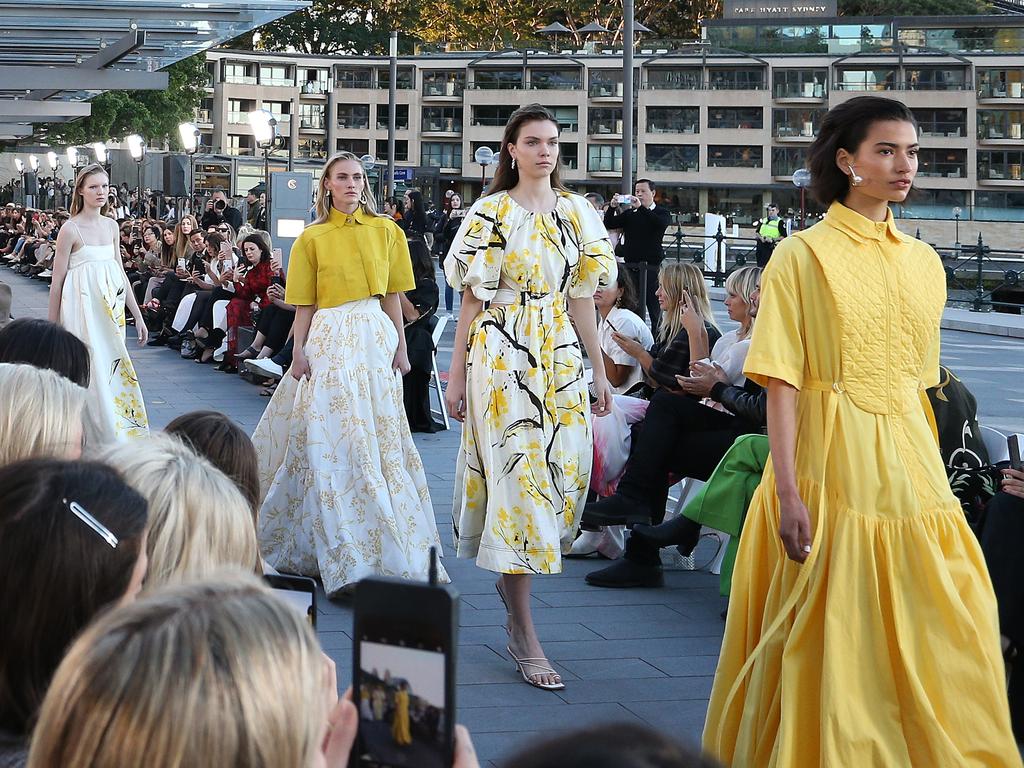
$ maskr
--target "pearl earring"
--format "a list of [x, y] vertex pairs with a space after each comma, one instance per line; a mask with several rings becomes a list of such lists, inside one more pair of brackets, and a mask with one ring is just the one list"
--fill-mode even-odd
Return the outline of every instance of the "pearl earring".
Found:
[[514, 170], [516, 169], [516, 159], [514, 158], [512, 158], [511, 165], [511, 169]]

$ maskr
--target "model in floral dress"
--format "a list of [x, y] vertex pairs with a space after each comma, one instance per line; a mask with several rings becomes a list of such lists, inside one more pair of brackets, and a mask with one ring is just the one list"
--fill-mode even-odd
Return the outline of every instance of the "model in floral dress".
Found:
[[[615, 280], [616, 266], [607, 233], [596, 212], [583, 197], [559, 190], [552, 170], [557, 157], [557, 126], [542, 107], [523, 107], [510, 121], [492, 189], [504, 190], [475, 202], [450, 247], [445, 263], [447, 282], [464, 293], [446, 399], [452, 416], [465, 421], [456, 472], [454, 519], [459, 557], [476, 557], [478, 566], [506, 575], [552, 574], [561, 572], [561, 555], [571, 547], [587, 491], [592, 458], [591, 411], [577, 330], [594, 365], [595, 409], [602, 416], [611, 397], [599, 348], [592, 298], [597, 286]], [[534, 635], [528, 607], [529, 581], [501, 578], [498, 587], [510, 610], [510, 649], [528, 683], [562, 687], [553, 671], [530, 672], [547, 666]], [[517, 201], [517, 197], [542, 208], [538, 212]]]

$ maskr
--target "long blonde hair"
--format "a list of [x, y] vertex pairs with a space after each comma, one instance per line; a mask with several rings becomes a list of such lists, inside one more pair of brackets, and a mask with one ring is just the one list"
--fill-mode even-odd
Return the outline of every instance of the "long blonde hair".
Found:
[[58, 668], [43, 703], [27, 763], [35, 768], [87, 766], [94, 768], [176, 768], [180, 766], [246, 766], [253, 768], [312, 765], [320, 747], [321, 730], [327, 717], [322, 651], [310, 626], [300, 614], [250, 576], [232, 572], [217, 574], [217, 578], [169, 588], [143, 597], [101, 617], [76, 640]]
[[368, 216], [378, 216], [375, 199], [365, 174], [365, 170], [359, 157], [350, 152], [342, 151], [330, 157], [324, 166], [318, 184], [318, 191], [316, 205], [316, 219], [313, 225], [327, 223], [332, 205], [330, 194], [326, 187], [326, 183], [330, 176], [333, 166], [339, 162], [348, 161], [358, 164], [364, 173], [364, 187], [360, 201], [361, 208]]
[[38, 368], [28, 364], [0, 363], [0, 466], [24, 459], [38, 457], [52, 457], [63, 458], [75, 437], [76, 427], [82, 427], [87, 390], [51, 370]]
[[756, 291], [761, 272], [760, 268], [756, 266], [745, 266], [729, 274], [725, 282], [726, 291], [735, 295], [747, 305], [748, 309], [748, 320], [746, 329], [740, 328], [738, 338], [743, 339], [748, 338], [752, 332], [755, 318], [749, 314], [749, 308], [752, 296]]
[[[492, 194], [514, 188], [519, 182], [519, 170], [512, 167], [512, 159], [508, 146], [518, 141], [520, 131], [523, 125], [529, 122], [540, 121], [552, 122], [559, 130], [558, 122], [548, 109], [537, 103], [533, 103], [522, 106], [514, 111], [505, 127], [499, 154], [498, 167], [491, 182], [488, 186], [487, 193]], [[568, 191], [559, 177], [562, 160], [560, 150], [549, 176], [551, 187], [556, 190]]]
[[114, 445], [101, 452], [99, 459], [119, 469], [131, 485], [148, 500], [150, 512], [147, 545], [149, 565], [145, 583], [147, 589], [206, 575], [218, 568], [237, 567], [256, 573], [261, 570], [252, 510], [234, 483], [218, 469], [175, 437], [159, 433], [146, 439]]
[[666, 296], [668, 308], [664, 311], [659, 329], [659, 342], [668, 343], [683, 329], [679, 309], [684, 291], [688, 292], [693, 302], [693, 306], [706, 322], [717, 328], [714, 318], [706, 285], [701, 270], [692, 263], [676, 262], [665, 262], [661, 267], [658, 278], [661, 289]]
[[[175, 226], [175, 241], [174, 245], [175, 253], [175, 259], [179, 259], [184, 257], [187, 250], [190, 248], [189, 239], [192, 233], [200, 229], [200, 227], [196, 217], [190, 214], [182, 215]], [[192, 225], [191, 230], [187, 236], [182, 233], [181, 223], [186, 219], [190, 220]]]
[[[81, 212], [84, 208], [84, 197], [81, 191], [82, 186], [87, 178], [93, 175], [100, 173], [107, 175], [106, 169], [100, 163], [92, 163], [82, 168], [77, 175], [75, 179], [73, 190], [72, 200], [70, 208], [70, 215], [73, 216]], [[108, 193], [107, 201], [100, 210], [100, 215], [106, 216], [110, 209], [110, 197]]]

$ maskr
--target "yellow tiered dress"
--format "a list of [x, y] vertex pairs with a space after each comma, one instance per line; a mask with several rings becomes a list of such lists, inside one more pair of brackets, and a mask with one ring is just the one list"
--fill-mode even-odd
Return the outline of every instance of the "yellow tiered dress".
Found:
[[995, 599], [980, 548], [948, 486], [937, 443], [928, 421], [923, 389], [938, 382], [939, 324], [945, 301], [945, 273], [932, 248], [899, 232], [892, 221], [872, 222], [837, 202], [820, 224], [781, 243], [763, 275], [761, 305], [744, 373], [759, 383], [778, 378], [799, 389], [795, 467], [800, 494], [810, 513], [814, 539], [811, 555], [802, 566], [788, 560], [778, 535], [779, 509], [771, 460], [751, 504], [739, 548], [727, 625], [704, 733], [705, 749], [734, 768], [791, 767], [795, 768], [1021, 766], [1021, 760], [1010, 727]]

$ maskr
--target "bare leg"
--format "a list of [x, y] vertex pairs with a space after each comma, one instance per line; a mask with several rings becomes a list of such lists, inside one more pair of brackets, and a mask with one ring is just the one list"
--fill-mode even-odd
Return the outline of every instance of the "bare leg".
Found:
[[[501, 587], [508, 603], [510, 615], [510, 649], [521, 658], [546, 658], [535, 631], [529, 602], [530, 598], [531, 574], [502, 574], [500, 578]], [[562, 678], [556, 673], [539, 673], [530, 677], [538, 683], [550, 685], [560, 683]]]

